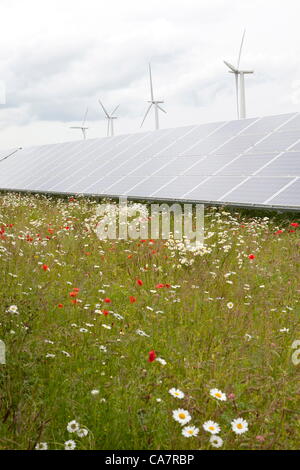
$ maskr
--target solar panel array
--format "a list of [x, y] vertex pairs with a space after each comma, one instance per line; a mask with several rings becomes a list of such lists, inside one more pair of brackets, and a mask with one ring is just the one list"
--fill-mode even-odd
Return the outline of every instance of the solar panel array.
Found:
[[300, 209], [300, 113], [288, 114], [225, 122], [221, 122], [134, 134], [39, 146], [15, 151], [0, 152], [0, 189], [57, 193], [95, 195], [144, 199], [194, 201], [213, 203], [265, 206]]

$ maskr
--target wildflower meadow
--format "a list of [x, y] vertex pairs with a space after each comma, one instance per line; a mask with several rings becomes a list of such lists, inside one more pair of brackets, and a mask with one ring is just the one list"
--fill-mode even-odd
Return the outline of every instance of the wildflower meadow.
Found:
[[[2, 348], [2, 360], [0, 366], [0, 449], [64, 449], [68, 450], [111, 449], [154, 449], [169, 450], [188, 449], [241, 450], [298, 449], [300, 434], [299, 379], [300, 363], [299, 293], [300, 239], [299, 214], [246, 211], [242, 209], [207, 207], [204, 214], [204, 247], [192, 250], [171, 234], [169, 239], [100, 239], [97, 235], [97, 207], [108, 202], [89, 198], [6, 193], [0, 195], [0, 337]], [[137, 205], [143, 217], [147, 217], [147, 205]]]

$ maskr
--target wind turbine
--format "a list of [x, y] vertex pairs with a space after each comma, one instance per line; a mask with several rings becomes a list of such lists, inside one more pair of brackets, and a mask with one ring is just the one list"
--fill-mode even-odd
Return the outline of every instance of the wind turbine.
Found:
[[150, 87], [150, 91], [151, 99], [147, 102], [151, 104], [150, 105], [146, 111], [145, 115], [141, 124], [141, 128], [142, 127], [147, 116], [150, 111], [151, 107], [154, 106], [155, 112], [155, 129], [158, 130], [159, 128], [159, 110], [165, 113], [167, 112], [159, 105], [165, 102], [157, 100], [154, 99], [153, 87], [152, 78], [151, 68], [151, 64], [149, 62], [149, 67]]
[[255, 72], [252, 70], [240, 70], [240, 64], [242, 49], [244, 41], [246, 30], [244, 30], [238, 56], [237, 66], [236, 67], [224, 60], [225, 65], [230, 69], [229, 72], [235, 75], [236, 96], [237, 106], [237, 115], [238, 119], [242, 119], [246, 118], [246, 112], [245, 91], [245, 87], [244, 74], [251, 74]]
[[110, 136], [114, 136], [114, 120], [117, 119], [117, 116], [114, 116], [114, 115], [116, 111], [119, 107], [119, 105], [117, 105], [115, 109], [109, 114], [100, 100], [98, 100], [100, 105], [102, 108], [108, 121], [107, 132], [107, 136], [112, 135]]
[[74, 129], [81, 129], [83, 135], [83, 139], [86, 139], [86, 132], [88, 129], [89, 128], [85, 126], [85, 124], [88, 112], [88, 108], [87, 108], [85, 113], [83, 121], [81, 126], [72, 126], [69, 128]]

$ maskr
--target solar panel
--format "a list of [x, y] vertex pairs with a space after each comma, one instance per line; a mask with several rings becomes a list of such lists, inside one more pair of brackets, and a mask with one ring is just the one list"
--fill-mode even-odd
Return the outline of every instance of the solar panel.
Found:
[[108, 196], [118, 196], [125, 195], [132, 198], [164, 200], [195, 201], [210, 203], [274, 206], [300, 209], [300, 113], [289, 114], [225, 122], [220, 122], [147, 132], [33, 147], [21, 150], [0, 151], [0, 189]]

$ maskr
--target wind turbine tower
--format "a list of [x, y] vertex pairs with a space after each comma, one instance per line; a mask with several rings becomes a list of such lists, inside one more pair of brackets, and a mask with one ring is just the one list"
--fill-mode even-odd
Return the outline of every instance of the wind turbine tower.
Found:
[[114, 136], [114, 120], [118, 117], [114, 115], [116, 111], [119, 107], [119, 105], [117, 105], [115, 109], [109, 114], [104, 106], [100, 100], [98, 100], [100, 105], [101, 106], [108, 121], [107, 132], [107, 136]]
[[88, 129], [89, 128], [85, 126], [87, 116], [88, 112], [88, 108], [87, 108], [85, 113], [83, 121], [81, 126], [72, 126], [69, 128], [74, 129], [81, 129], [83, 136], [84, 141], [86, 138], [86, 132]]
[[149, 68], [150, 88], [150, 95], [151, 99], [147, 102], [150, 103], [150, 104], [146, 111], [145, 115], [141, 124], [141, 128], [142, 127], [147, 116], [151, 109], [153, 105], [154, 106], [155, 114], [155, 129], [158, 130], [159, 128], [159, 110], [165, 113], [167, 112], [159, 105], [164, 103], [163, 101], [154, 99], [153, 84], [152, 79], [151, 64], [149, 64]]
[[237, 110], [237, 115], [238, 119], [246, 119], [246, 111], [245, 88], [245, 77], [243, 77], [247, 74], [252, 74], [255, 72], [252, 70], [244, 70], [240, 69], [241, 56], [245, 35], [246, 30], [244, 30], [241, 43], [236, 67], [224, 60], [225, 65], [230, 69], [229, 72], [235, 75], [236, 98]]

